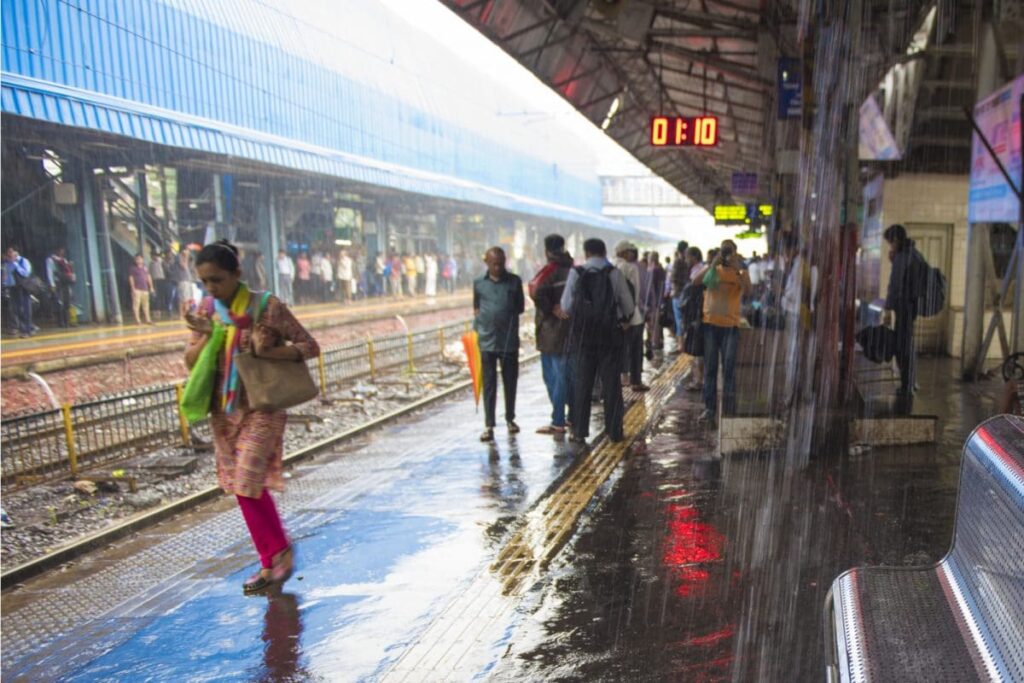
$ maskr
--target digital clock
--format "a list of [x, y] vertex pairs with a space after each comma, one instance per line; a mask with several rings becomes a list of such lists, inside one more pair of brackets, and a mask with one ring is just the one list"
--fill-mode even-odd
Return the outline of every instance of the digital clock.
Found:
[[718, 140], [718, 118], [714, 116], [684, 117], [671, 116], [654, 116], [651, 121], [650, 141], [652, 146], [659, 147], [683, 147], [687, 146], [702, 147], [710, 147], [717, 146]]

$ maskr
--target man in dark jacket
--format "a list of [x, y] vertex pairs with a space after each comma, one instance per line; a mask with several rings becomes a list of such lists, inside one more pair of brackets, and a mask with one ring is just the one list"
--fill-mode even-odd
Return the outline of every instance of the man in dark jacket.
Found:
[[486, 254], [487, 271], [473, 282], [474, 328], [477, 332], [481, 354], [483, 381], [483, 394], [485, 413], [485, 429], [481, 435], [481, 441], [489, 442], [494, 440], [495, 415], [497, 384], [497, 366], [500, 361], [505, 403], [505, 417], [509, 433], [513, 434], [520, 431], [515, 421], [515, 402], [518, 377], [519, 353], [519, 317], [524, 311], [525, 303], [521, 278], [505, 270], [506, 254], [500, 247], [492, 247]]
[[551, 423], [538, 429], [539, 434], [564, 434], [566, 430], [566, 407], [571, 416], [572, 406], [572, 380], [567, 347], [567, 342], [570, 326], [561, 309], [560, 303], [573, 262], [569, 254], [565, 252], [564, 238], [559, 235], [548, 235], [544, 240], [547, 263], [529, 284], [529, 293], [535, 304], [536, 312], [536, 344], [541, 356], [543, 378], [553, 407]]
[[894, 329], [896, 336], [895, 357], [900, 374], [900, 386], [896, 393], [907, 398], [913, 394], [916, 381], [916, 356], [913, 345], [913, 330], [918, 311], [920, 283], [924, 280], [928, 266], [923, 256], [916, 250], [914, 241], [909, 239], [903, 225], [893, 224], [882, 235], [890, 247], [891, 271], [887, 291], [883, 324], [890, 326], [895, 312], [895, 324]]
[[601, 239], [587, 239], [583, 245], [586, 263], [570, 271], [561, 302], [562, 313], [570, 317], [570, 352], [574, 365], [574, 394], [571, 442], [584, 443], [589, 434], [592, 392], [596, 377], [601, 377], [604, 410], [605, 430], [612, 443], [624, 440], [623, 422], [624, 408], [619, 377], [625, 336], [634, 308], [634, 298], [622, 273], [608, 261], [606, 245]]

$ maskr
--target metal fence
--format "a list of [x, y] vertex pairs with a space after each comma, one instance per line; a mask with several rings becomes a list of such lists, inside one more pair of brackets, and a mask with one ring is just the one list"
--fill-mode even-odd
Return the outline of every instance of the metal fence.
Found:
[[[53, 410], [5, 419], [0, 424], [2, 449], [0, 486], [6, 491], [39, 482], [77, 475], [80, 469], [104, 466], [154, 449], [178, 444], [189, 446], [192, 433], [208, 432], [208, 426], [201, 423], [190, 430], [178, 411], [181, 383], [127, 392]], [[322, 397], [345, 384], [364, 377], [373, 380], [380, 371], [401, 367], [414, 372], [416, 362], [440, 357], [446, 345], [458, 339], [470, 326], [470, 320], [459, 320], [436, 328], [403, 334], [369, 337], [363, 342], [351, 342], [324, 350], [308, 363], [311, 374], [319, 382]]]

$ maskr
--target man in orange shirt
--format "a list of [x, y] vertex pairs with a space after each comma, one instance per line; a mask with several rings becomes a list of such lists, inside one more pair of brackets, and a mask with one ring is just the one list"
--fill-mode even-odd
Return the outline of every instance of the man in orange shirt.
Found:
[[694, 275], [693, 282], [705, 284], [703, 316], [705, 338], [704, 347], [705, 371], [703, 393], [705, 408], [699, 419], [704, 422], [714, 422], [717, 410], [717, 384], [719, 357], [722, 363], [724, 379], [723, 398], [723, 413], [730, 414], [735, 412], [735, 367], [737, 354], [741, 299], [752, 288], [749, 276], [732, 240], [723, 240], [718, 256]]

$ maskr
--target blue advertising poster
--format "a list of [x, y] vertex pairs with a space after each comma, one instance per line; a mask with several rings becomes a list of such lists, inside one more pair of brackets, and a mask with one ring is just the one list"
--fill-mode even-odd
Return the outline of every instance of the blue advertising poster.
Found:
[[800, 118], [802, 112], [802, 84], [801, 61], [796, 58], [781, 58], [778, 62], [778, 119]]
[[[1024, 92], [1024, 75], [976, 104], [974, 110], [976, 122], [1012, 179], [1016, 188], [1020, 189], [1022, 168], [1021, 147], [1021, 97]], [[1020, 218], [1020, 206], [1016, 195], [976, 132], [972, 144], [968, 216], [969, 222], [1000, 222], [1017, 223]]]

